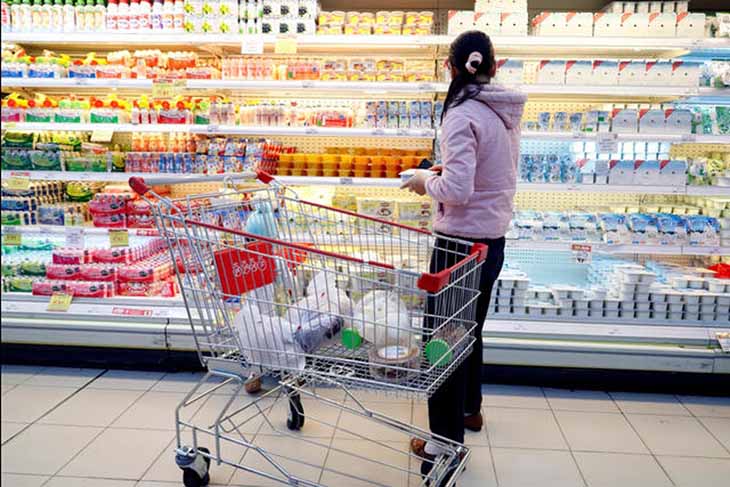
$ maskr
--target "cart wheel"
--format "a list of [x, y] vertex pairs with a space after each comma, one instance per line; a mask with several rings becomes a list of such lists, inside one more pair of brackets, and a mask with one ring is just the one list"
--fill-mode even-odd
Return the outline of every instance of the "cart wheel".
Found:
[[[203, 487], [208, 485], [210, 481], [209, 473], [207, 471], [202, 478], [197, 471], [191, 468], [185, 468], [183, 471], [183, 483], [185, 487]], [[209, 469], [211, 461], [209, 457], [203, 456], [202, 457], [206, 465], [206, 469]], [[199, 447], [198, 450], [210, 455], [210, 450], [204, 447]]]
[[287, 420], [287, 426], [289, 430], [296, 431], [300, 430], [303, 427], [305, 418], [300, 395], [298, 394], [292, 394], [289, 398], [289, 414]]
[[188, 469], [183, 471], [183, 483], [185, 487], [203, 487], [209, 485], [210, 478], [207, 472], [202, 479], [198, 474], [192, 470]]

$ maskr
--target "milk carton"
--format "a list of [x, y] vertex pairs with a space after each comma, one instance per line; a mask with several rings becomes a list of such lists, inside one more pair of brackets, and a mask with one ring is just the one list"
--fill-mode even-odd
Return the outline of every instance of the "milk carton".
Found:
[[685, 38], [705, 38], [705, 14], [701, 13], [691, 13], [685, 12], [677, 15], [676, 37]]
[[497, 68], [495, 82], [504, 85], [518, 85], [522, 83], [523, 79], [523, 61], [510, 59], [501, 59], [497, 61]]
[[501, 33], [500, 25], [501, 19], [500, 13], [496, 12], [483, 13], [479, 12], [474, 14], [473, 23], [475, 29], [486, 33], [489, 35], [495, 35]]
[[463, 11], [449, 10], [448, 15], [447, 29], [449, 35], [457, 35], [474, 28], [474, 12], [470, 11]]
[[563, 35], [574, 36], [584, 36], [588, 37], [593, 36], [593, 13], [589, 12], [568, 12], [566, 15], [566, 27]]
[[616, 13], [609, 13], [599, 12], [595, 14], [593, 23], [594, 27], [594, 36], [599, 37], [620, 37], [624, 35], [622, 28], [622, 14]]
[[638, 133], [638, 109], [621, 108], [613, 109], [612, 118], [612, 126], [611, 131], [617, 133]]
[[507, 36], [526, 36], [528, 33], [528, 18], [526, 12], [502, 12], [500, 15], [500, 30], [502, 35]]
[[639, 132], [643, 133], [658, 134], [665, 132], [665, 114], [663, 110], [659, 109], [641, 109], [639, 112]]
[[615, 61], [603, 60], [594, 60], [592, 66], [592, 83], [595, 85], [605, 86], [618, 84], [619, 80], [619, 63]]
[[621, 24], [620, 31], [622, 32], [622, 36], [631, 37], [645, 37], [648, 28], [649, 14], [623, 13], [621, 19]]
[[537, 84], [565, 84], [565, 68], [566, 64], [565, 61], [555, 60], [544, 60], [539, 63], [537, 75]]
[[591, 85], [593, 70], [592, 68], [593, 62], [589, 60], [571, 60], [565, 62], [565, 84], [570, 85]]
[[673, 86], [679, 86], [694, 87], [698, 86], [701, 69], [701, 64], [699, 63], [687, 61], [675, 61], [672, 63], [671, 74], [669, 84]]
[[671, 83], [672, 69], [672, 63], [669, 61], [647, 61], [645, 64], [644, 77], [643, 75], [644, 82], [639, 84], [643, 84], [647, 86], [666, 86]]
[[665, 112], [665, 121], [666, 133], [675, 134], [690, 134], [692, 129], [693, 115], [691, 111], [683, 109], [667, 109]]
[[687, 183], [687, 161], [683, 160], [662, 160], [660, 163], [660, 176], [656, 184], [662, 185], [683, 186]]
[[646, 62], [642, 60], [633, 60], [631, 61], [622, 61], [618, 63], [618, 85], [635, 86], [640, 86], [645, 80]]
[[565, 35], [566, 23], [566, 18], [567, 14], [564, 12], [542, 12], [532, 20], [533, 34], [541, 36], [558, 36]]
[[612, 185], [630, 185], [634, 184], [635, 168], [635, 161], [631, 160], [611, 160], [609, 163], [608, 183]]
[[675, 13], [656, 13], [649, 14], [648, 20], [648, 27], [645, 36], [650, 37], [675, 37], [676, 31], [677, 17]]

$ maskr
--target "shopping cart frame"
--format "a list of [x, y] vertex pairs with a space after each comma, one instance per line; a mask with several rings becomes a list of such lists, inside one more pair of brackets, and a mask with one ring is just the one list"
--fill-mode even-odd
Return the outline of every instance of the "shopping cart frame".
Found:
[[[297, 373], [286, 372], [279, 375], [276, 387], [241, 407], [233, 407], [252, 371], [261, 372], [261, 367], [244, 367], [240, 358], [221, 355], [206, 355], [205, 345], [199, 341], [196, 331], [196, 320], [186, 294], [182, 292], [200, 360], [208, 371], [176, 408], [176, 461], [183, 470], [186, 487], [205, 485], [209, 479], [208, 468], [213, 459], [218, 465], [226, 464], [287, 485], [318, 486], [323, 484], [296, 476], [264, 449], [256, 445], [242, 430], [248, 422], [263, 418], [262, 424], [278, 434], [301, 440], [301, 436], [295, 434], [304, 424], [304, 413], [301, 397], [337, 408], [345, 413], [371, 421], [396, 431], [431, 442], [443, 453], [436, 458], [430, 470], [423, 478], [422, 485], [452, 486], [469, 458], [469, 450], [462, 445], [376, 411], [369, 407], [354, 394], [350, 384], [333, 376], [310, 370]], [[128, 184], [155, 208], [155, 220], [160, 233], [167, 238], [174, 263], [175, 256], [169, 234], [176, 224], [192, 225], [212, 231], [225, 231], [245, 238], [256, 237], [264, 242], [268, 239], [241, 231], [222, 228], [186, 217], [184, 211], [174, 205], [172, 200], [158, 197], [158, 207], [154, 206], [148, 195], [153, 194], [151, 185], [197, 182], [224, 182], [234, 188], [237, 181], [250, 181], [255, 179], [280, 191], [286, 190], [265, 172], [255, 172], [232, 176], [168, 177], [147, 179], [131, 178]], [[182, 416], [201, 403], [207, 403], [213, 395], [223, 393], [227, 398], [211, 425], [199, 426]], [[249, 467], [242, 461], [227, 460], [221, 450], [226, 443], [259, 453], [274, 470], [273, 474]], [[423, 273], [417, 282], [425, 292], [438, 292], [447, 284], [453, 268], [436, 273]], [[273, 399], [286, 401], [289, 411], [285, 430], [269, 417], [272, 407], [268, 402]], [[465, 260], [475, 266], [477, 274], [486, 254], [486, 247], [476, 245]], [[466, 341], [454, 362], [453, 368], [445, 367], [439, 380], [444, 380], [471, 350], [473, 339]], [[303, 247], [290, 243], [291, 248], [357, 261], [357, 259], [333, 252]], [[336, 210], [342, 214], [383, 223], [380, 219], [342, 210]], [[341, 390], [345, 400], [335, 400], [330, 397], [331, 387]], [[214, 452], [200, 446], [200, 441], [206, 437], [214, 443]], [[386, 441], [366, 439], [385, 449], [393, 449]], [[431, 236], [430, 232], [390, 223], [409, 231], [418, 231]], [[182, 290], [186, 281], [174, 267]], [[327, 206], [306, 202], [327, 210], [335, 210]], [[397, 466], [376, 462], [382, 466], [398, 469]], [[190, 435], [190, 442], [183, 441], [183, 434]], [[416, 475], [414, 471], [406, 469], [403, 474]], [[407, 452], [416, 462], [421, 459]], [[363, 383], [358, 381], [354, 386], [362, 387]], [[327, 424], [339, 431], [338, 425]], [[471, 300], [476, 301], [478, 290]], [[355, 476], [354, 480], [367, 481]], [[385, 485], [374, 482], [368, 485]]]

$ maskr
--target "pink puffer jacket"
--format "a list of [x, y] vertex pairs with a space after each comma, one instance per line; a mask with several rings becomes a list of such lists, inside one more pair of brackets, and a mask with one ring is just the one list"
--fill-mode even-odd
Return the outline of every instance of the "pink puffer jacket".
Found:
[[426, 182], [426, 191], [437, 203], [437, 211], [433, 223], [434, 230], [441, 233], [470, 238], [499, 238], [505, 235], [512, 215], [519, 155], [520, 124], [527, 95], [494, 85], [483, 85], [479, 95], [448, 111], [442, 124], [440, 145], [443, 164], [442, 175], [428, 178]]

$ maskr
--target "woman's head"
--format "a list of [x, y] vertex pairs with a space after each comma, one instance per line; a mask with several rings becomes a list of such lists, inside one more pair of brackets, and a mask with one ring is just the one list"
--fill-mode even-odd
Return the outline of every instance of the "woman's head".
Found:
[[448, 62], [451, 71], [452, 79], [444, 105], [442, 117], [448, 109], [459, 105], [468, 99], [474, 98], [479, 92], [479, 85], [487, 83], [496, 75], [496, 61], [494, 55], [494, 50], [490, 39], [485, 33], [478, 31], [468, 31], [458, 36], [451, 44], [449, 53]]

